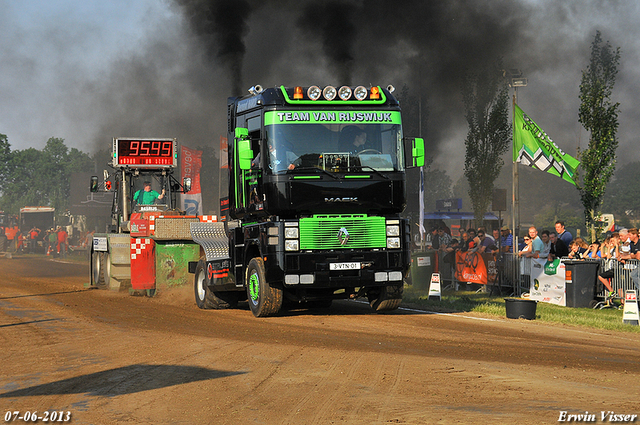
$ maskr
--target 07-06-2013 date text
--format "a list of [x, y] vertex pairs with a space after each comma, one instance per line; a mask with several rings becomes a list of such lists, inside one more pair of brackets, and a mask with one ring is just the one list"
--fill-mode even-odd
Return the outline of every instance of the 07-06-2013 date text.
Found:
[[67, 422], [71, 420], [71, 411], [46, 411], [40, 414], [36, 411], [31, 412], [31, 411], [22, 412], [18, 411], [7, 411], [4, 416], [4, 422], [22, 421], [35, 423], [40, 421], [45, 422]]

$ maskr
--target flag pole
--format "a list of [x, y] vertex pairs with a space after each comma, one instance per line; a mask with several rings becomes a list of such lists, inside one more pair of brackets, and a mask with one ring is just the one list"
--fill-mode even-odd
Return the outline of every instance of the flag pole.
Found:
[[[519, 245], [518, 241], [519, 237], [519, 180], [518, 165], [515, 159], [516, 155], [516, 152], [512, 152], [513, 165], [512, 166], [512, 225], [513, 235], [512, 239], [514, 256], [517, 259], [519, 252]], [[517, 87], [514, 87], [514, 91], [512, 107], [512, 151], [514, 151], [516, 146], [514, 141], [515, 133], [515, 107], [517, 100]], [[517, 281], [517, 288], [514, 288], [516, 294], [520, 296], [520, 290], [519, 275], [513, 280], [515, 285]]]

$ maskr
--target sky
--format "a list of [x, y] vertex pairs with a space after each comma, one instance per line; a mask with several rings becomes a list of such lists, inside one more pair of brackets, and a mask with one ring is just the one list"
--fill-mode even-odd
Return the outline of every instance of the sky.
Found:
[[640, 134], [640, 115], [634, 101], [640, 97], [640, 24], [640, 2], [607, 0], [366, 0], [134, 0], [0, 0], [0, 133], [7, 135], [12, 149], [43, 148], [50, 137], [64, 138], [66, 145], [89, 153], [109, 146], [112, 137], [176, 137], [183, 145], [215, 148], [226, 131], [226, 98], [245, 94], [249, 86], [352, 84], [405, 86], [421, 97], [429, 112], [425, 138], [435, 167], [446, 171], [455, 180], [463, 171], [466, 128], [460, 85], [465, 72], [502, 60], [504, 67], [521, 69], [529, 84], [518, 90], [518, 104], [566, 152], [574, 155], [578, 146], [585, 148], [589, 139], [577, 120], [581, 71], [588, 66], [591, 44], [597, 29], [612, 46], [621, 48], [621, 62], [612, 100], [620, 102], [618, 164], [640, 160], [636, 134]]

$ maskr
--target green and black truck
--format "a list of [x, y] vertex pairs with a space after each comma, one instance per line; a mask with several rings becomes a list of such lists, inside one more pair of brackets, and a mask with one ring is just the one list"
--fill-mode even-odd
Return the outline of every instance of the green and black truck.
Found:
[[402, 299], [403, 281], [410, 264], [410, 231], [408, 221], [400, 217], [406, 203], [406, 167], [424, 165], [424, 144], [422, 139], [403, 138], [400, 105], [392, 94], [393, 87], [280, 87], [264, 89], [254, 85], [249, 95], [228, 99], [228, 150], [228, 195], [221, 200], [221, 223], [191, 223], [192, 239], [201, 245], [202, 259], [189, 264], [190, 271], [195, 273], [195, 297], [199, 308], [228, 308], [246, 298], [255, 317], [277, 314], [285, 303], [329, 307], [334, 299], [366, 298], [375, 312], [397, 309]]

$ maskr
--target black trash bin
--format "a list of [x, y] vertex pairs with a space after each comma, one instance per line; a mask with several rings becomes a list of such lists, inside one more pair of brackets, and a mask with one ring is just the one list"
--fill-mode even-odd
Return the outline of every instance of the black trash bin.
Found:
[[597, 280], [598, 269], [600, 264], [599, 260], [569, 260], [563, 262], [565, 265], [566, 307], [588, 308], [595, 295], [595, 291]]
[[429, 289], [432, 274], [435, 270], [436, 254], [436, 250], [426, 250], [428, 251], [415, 252], [412, 254], [411, 263], [411, 278], [412, 284], [416, 289], [427, 290]]

